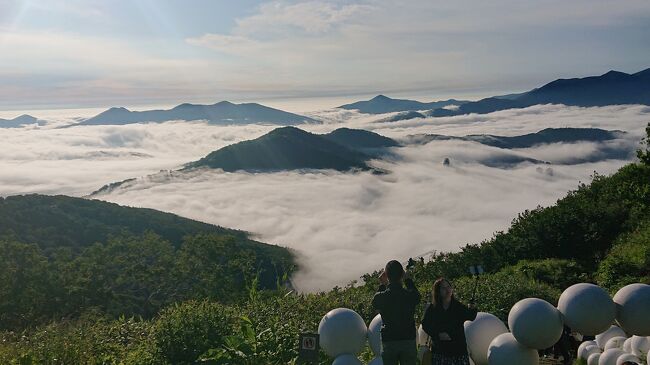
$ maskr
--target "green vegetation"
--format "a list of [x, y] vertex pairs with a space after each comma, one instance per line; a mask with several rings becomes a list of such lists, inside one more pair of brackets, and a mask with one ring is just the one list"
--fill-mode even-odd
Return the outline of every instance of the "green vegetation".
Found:
[[[316, 330], [321, 317], [332, 308], [345, 307], [355, 310], [368, 322], [375, 316], [370, 301], [378, 284], [378, 272], [370, 273], [347, 286], [320, 293], [297, 294], [282, 286], [282, 277], [290, 272], [290, 261], [280, 254], [265, 256], [263, 250], [238, 236], [206, 232], [187, 235], [178, 245], [156, 231], [116, 235], [100, 243], [56, 247], [52, 244], [25, 243], [8, 234], [0, 243], [0, 364], [294, 364], [296, 360], [298, 333]], [[644, 162], [625, 166], [611, 176], [596, 175], [590, 184], [583, 184], [552, 206], [524, 212], [514, 219], [510, 228], [479, 244], [469, 244], [456, 253], [436, 253], [427, 260], [417, 261], [411, 273], [426, 298], [433, 281], [441, 275], [451, 279], [461, 300], [469, 301], [477, 284], [479, 294], [476, 302], [480, 310], [490, 312], [505, 320], [512, 305], [524, 297], [538, 297], [555, 304], [563, 289], [576, 282], [590, 281], [600, 284], [612, 293], [630, 282], [650, 282], [650, 165]], [[467, 274], [467, 266], [482, 263], [488, 272], [477, 280]], [[273, 270], [276, 285], [261, 285], [261, 278]], [[60, 242], [69, 242], [62, 230], [50, 230], [50, 235]], [[366, 349], [359, 357], [367, 361], [373, 356]], [[321, 364], [332, 362], [322, 355]]]

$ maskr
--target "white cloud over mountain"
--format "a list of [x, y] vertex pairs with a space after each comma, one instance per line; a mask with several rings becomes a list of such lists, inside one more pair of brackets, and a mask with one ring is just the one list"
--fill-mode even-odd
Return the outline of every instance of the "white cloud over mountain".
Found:
[[[323, 289], [343, 284], [380, 267], [390, 258], [404, 259], [434, 250], [454, 250], [465, 243], [475, 243], [488, 238], [496, 231], [506, 229], [518, 212], [552, 203], [582, 182], [588, 182], [594, 171], [605, 174], [613, 172], [627, 161], [610, 160], [574, 165], [520, 165], [509, 170], [484, 166], [476, 161], [511, 154], [545, 160], [559, 160], [592, 155], [602, 146], [592, 143], [547, 146], [507, 151], [471, 142], [443, 141], [397, 149], [396, 161], [374, 161], [378, 166], [391, 171], [387, 176], [364, 173], [348, 174], [330, 171], [301, 173], [291, 172], [257, 174], [202, 171], [170, 175], [163, 173], [136, 181], [127, 189], [120, 189], [99, 198], [122, 204], [163, 210], [207, 222], [250, 231], [258, 240], [294, 248], [300, 255], [301, 270], [295, 278], [298, 287], [305, 290]], [[37, 192], [52, 194], [60, 193], [83, 196], [108, 183], [156, 173], [161, 170], [174, 169], [228, 144], [257, 137], [271, 130], [273, 126], [210, 126], [204, 123], [171, 122], [173, 123], [74, 127], [61, 129], [45, 128], [0, 129], [4, 152], [0, 156], [0, 195]], [[598, 108], [581, 108], [548, 105], [481, 115], [421, 119], [391, 123], [375, 123], [386, 115], [367, 116], [347, 111], [326, 111], [312, 114], [326, 119], [324, 124], [304, 126], [311, 132], [324, 133], [343, 126], [368, 129], [395, 138], [418, 133], [460, 135], [485, 133], [510, 136], [533, 132], [548, 127], [595, 127], [628, 131], [627, 137], [607, 143], [634, 148], [641, 138], [650, 110], [642, 106], [617, 106]], [[444, 167], [441, 161], [450, 157], [451, 167]]]

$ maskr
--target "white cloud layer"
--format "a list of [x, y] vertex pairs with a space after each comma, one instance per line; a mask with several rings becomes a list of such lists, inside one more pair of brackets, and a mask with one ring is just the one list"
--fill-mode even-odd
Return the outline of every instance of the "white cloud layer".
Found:
[[[589, 156], [599, 149], [595, 144], [587, 143], [505, 151], [471, 142], [445, 141], [398, 149], [396, 162], [376, 161], [377, 165], [391, 171], [388, 175], [373, 175], [369, 173], [346, 174], [332, 171], [300, 173], [296, 172], [257, 174], [206, 171], [168, 176], [160, 174], [156, 180], [142, 179], [128, 189], [119, 190], [99, 198], [126, 205], [152, 208], [207, 222], [250, 231], [260, 240], [297, 249], [303, 269], [295, 277], [296, 286], [304, 290], [325, 289], [345, 283], [382, 266], [389, 259], [404, 259], [434, 250], [454, 250], [467, 243], [476, 243], [507, 227], [519, 211], [551, 204], [580, 182], [588, 182], [593, 172], [611, 173], [627, 162], [618, 159], [575, 165], [521, 165], [513, 169], [490, 168], [475, 161], [511, 154], [546, 160], [560, 160], [580, 156]], [[235, 142], [260, 136], [274, 127], [260, 125], [227, 127], [211, 126], [204, 123], [174, 123], [76, 127], [60, 129], [44, 128], [0, 129], [3, 151], [0, 155], [0, 195], [36, 192], [52, 194], [59, 193], [82, 196], [108, 183], [176, 168], [183, 163], [198, 159], [213, 150]], [[513, 135], [534, 132], [547, 127], [596, 127], [629, 131], [629, 137], [607, 143], [628, 146], [638, 143], [650, 113], [650, 108], [641, 106], [592, 108], [581, 108], [548, 105], [481, 115], [421, 119], [391, 123], [375, 123], [387, 115], [370, 116], [335, 110], [312, 113], [325, 119], [325, 124], [306, 126], [311, 132], [324, 133], [342, 126], [371, 129], [381, 134], [396, 138], [418, 133], [459, 135], [483, 133]], [[452, 167], [443, 167], [442, 162], [448, 156]]]

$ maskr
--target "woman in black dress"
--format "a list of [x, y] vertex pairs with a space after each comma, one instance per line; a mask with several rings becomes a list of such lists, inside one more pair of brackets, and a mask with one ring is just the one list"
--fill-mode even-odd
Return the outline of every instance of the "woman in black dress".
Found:
[[423, 329], [431, 338], [432, 365], [469, 365], [469, 359], [464, 331], [464, 322], [468, 320], [472, 321], [476, 318], [477, 310], [466, 306], [455, 299], [452, 286], [446, 279], [440, 278], [434, 283], [432, 293], [432, 303], [426, 309], [422, 322]]

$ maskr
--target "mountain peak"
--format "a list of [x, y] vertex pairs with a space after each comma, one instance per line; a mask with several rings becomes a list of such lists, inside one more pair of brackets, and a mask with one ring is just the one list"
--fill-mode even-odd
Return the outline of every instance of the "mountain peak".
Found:
[[371, 99], [371, 101], [383, 101], [392, 100], [392, 99], [382, 94], [380, 94]]
[[609, 71], [601, 76], [601, 77], [610, 79], [614, 79], [624, 77], [629, 77], [630, 75], [626, 73], [621, 72], [619, 71], [611, 70]]

